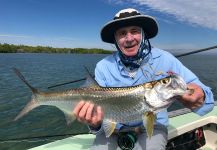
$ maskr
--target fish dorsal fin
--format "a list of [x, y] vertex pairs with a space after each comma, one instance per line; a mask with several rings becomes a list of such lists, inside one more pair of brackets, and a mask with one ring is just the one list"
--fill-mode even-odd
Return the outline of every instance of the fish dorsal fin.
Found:
[[148, 138], [150, 139], [153, 134], [154, 127], [154, 123], [156, 119], [156, 114], [155, 116], [154, 112], [146, 112], [144, 113], [143, 122], [144, 126], [145, 126]]
[[91, 87], [98, 88], [99, 86], [99, 85], [96, 81], [92, 76], [88, 69], [86, 69], [88, 68], [84, 66], [85, 69], [87, 73], [87, 76], [85, 82], [82, 86], [83, 87]]
[[107, 119], [106, 119], [102, 121], [104, 122], [102, 124], [104, 131], [107, 138], [111, 136], [111, 135], [114, 131], [116, 126], [116, 122], [111, 121]]

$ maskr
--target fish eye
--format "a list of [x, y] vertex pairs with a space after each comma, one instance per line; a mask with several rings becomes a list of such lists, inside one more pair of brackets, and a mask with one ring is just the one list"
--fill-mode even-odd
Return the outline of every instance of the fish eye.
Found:
[[165, 78], [167, 79], [162, 79], [161, 82], [163, 84], [167, 84], [169, 81], [169, 79]]

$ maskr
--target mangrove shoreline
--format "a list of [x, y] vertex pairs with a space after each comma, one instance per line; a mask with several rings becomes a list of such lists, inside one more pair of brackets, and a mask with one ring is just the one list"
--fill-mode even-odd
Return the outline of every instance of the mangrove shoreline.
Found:
[[96, 48], [55, 48], [48, 46], [32, 46], [22, 45], [6, 44], [8, 43], [1, 44], [0, 42], [0, 53], [66, 53], [83, 54], [111, 54], [112, 52], [111, 50], [107, 50]]

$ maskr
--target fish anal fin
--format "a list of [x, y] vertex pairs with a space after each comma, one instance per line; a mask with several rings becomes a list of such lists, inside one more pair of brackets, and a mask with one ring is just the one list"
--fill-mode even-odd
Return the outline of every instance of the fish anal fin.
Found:
[[16, 121], [22, 117], [35, 108], [39, 106], [40, 106], [38, 102], [34, 99], [32, 99], [23, 109], [16, 117], [14, 120], [15, 121]]
[[150, 139], [153, 134], [155, 119], [156, 121], [156, 114], [155, 116], [154, 112], [145, 112], [144, 114], [143, 123], [146, 129], [148, 138]]
[[111, 136], [111, 135], [114, 131], [116, 126], [116, 122], [115, 122], [108, 120], [103, 120], [103, 124], [102, 124], [105, 134], [107, 138]]

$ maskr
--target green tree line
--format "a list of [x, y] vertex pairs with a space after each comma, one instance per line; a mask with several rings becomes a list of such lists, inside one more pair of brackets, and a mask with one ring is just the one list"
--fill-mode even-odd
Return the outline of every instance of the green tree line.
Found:
[[55, 48], [47, 46], [34, 46], [18, 45], [3, 43], [2, 45], [0, 42], [0, 53], [69, 53], [86, 54], [111, 54], [112, 52], [113, 51], [96, 48], [92, 48], [88, 49], [84, 48]]

